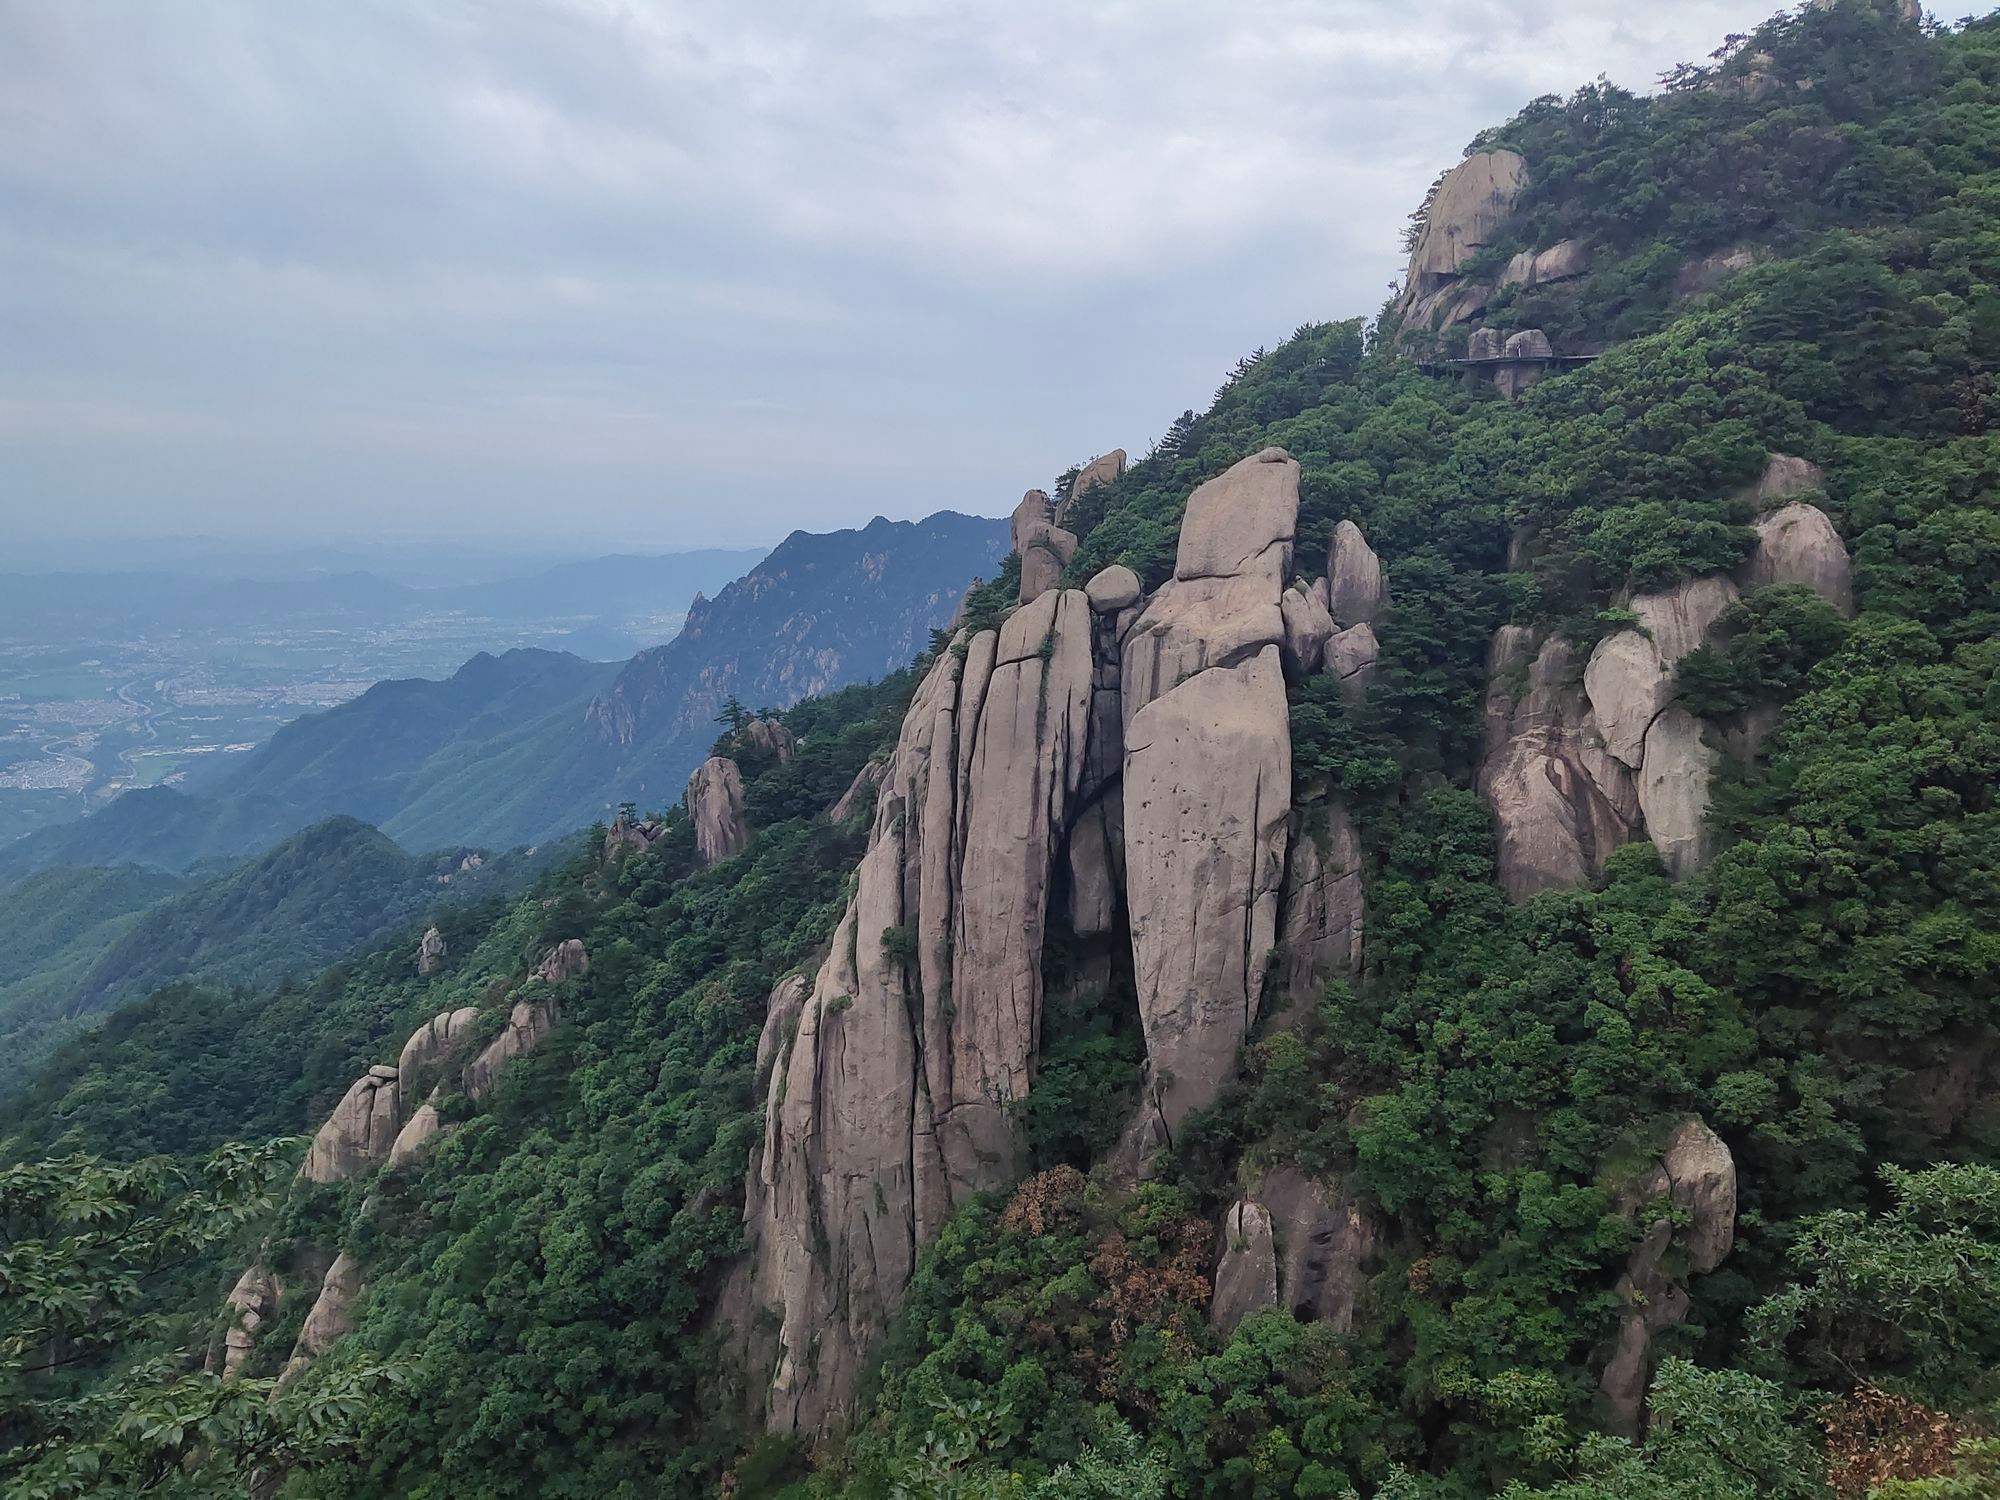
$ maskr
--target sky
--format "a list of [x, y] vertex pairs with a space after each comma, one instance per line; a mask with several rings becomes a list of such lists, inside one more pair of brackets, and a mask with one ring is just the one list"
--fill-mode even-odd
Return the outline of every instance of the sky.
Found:
[[1637, 90], [1765, 17], [1777, 0], [1068, 0], [689, 0], [0, 0], [0, 532], [23, 548], [202, 534], [242, 543], [579, 552], [742, 544], [947, 508], [997, 515], [1071, 464], [1118, 445], [1138, 456], [1182, 409], [1203, 407], [1235, 359], [1312, 321], [1374, 313], [1400, 270], [1404, 219], [1473, 135], [1535, 98], [1603, 75]]

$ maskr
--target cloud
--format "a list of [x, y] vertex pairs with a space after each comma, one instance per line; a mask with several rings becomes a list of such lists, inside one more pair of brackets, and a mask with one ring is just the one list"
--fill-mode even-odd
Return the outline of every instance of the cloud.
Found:
[[1645, 9], [1617, 0], [1103, 0], [865, 0], [836, 4], [610, 0], [293, 0], [161, 0], [130, 7], [0, 1], [0, 433], [14, 461], [0, 472], [0, 522], [336, 536], [351, 528], [618, 543], [754, 539], [947, 505], [993, 513], [1073, 460], [1116, 444], [1138, 449], [1181, 407], [1201, 404], [1235, 356], [1308, 320], [1373, 312], [1394, 273], [1402, 218], [1472, 134], [1536, 96], [1605, 73], [1633, 87], [1761, 18], [1766, 0], [1695, 0]]

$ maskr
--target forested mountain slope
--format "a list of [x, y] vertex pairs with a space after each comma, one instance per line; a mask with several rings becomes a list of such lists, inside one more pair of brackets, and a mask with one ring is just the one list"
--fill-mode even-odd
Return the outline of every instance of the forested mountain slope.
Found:
[[[1595, 85], [1493, 131], [1415, 225], [1410, 285], [1377, 323], [1314, 324], [1243, 362], [1212, 403], [1121, 476], [1023, 501], [1012, 562], [911, 672], [723, 735], [692, 809], [613, 831], [529, 898], [452, 936], [447, 963], [418, 977], [413, 937], [322, 985], [323, 1005], [272, 999], [297, 1041], [154, 1028], [111, 1077], [55, 1076], [13, 1150], [197, 1151], [252, 1131], [317, 1131], [306, 1180], [206, 1288], [249, 1379], [285, 1368], [305, 1393], [387, 1363], [403, 1380], [369, 1398], [352, 1446], [289, 1472], [285, 1494], [1071, 1495], [1728, 1498], [1979, 1493], [2000, 1393], [2000, 809], [2000, 443], [1992, 432], [2000, 351], [2000, 23], [1920, 29], [1900, 5], [1848, 1], [1781, 18], [1651, 100]], [[253, 1056], [271, 1105], [152, 1129], [120, 1080], [232, 1069]]]

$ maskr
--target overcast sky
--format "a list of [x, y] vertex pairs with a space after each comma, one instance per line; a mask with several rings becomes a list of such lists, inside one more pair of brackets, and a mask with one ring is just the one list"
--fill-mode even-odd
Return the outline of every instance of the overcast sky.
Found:
[[694, 0], [0, 0], [0, 526], [13, 537], [212, 533], [259, 543], [327, 539], [538, 546], [553, 552], [743, 542], [950, 507], [997, 515], [1069, 464], [1116, 445], [1140, 453], [1182, 408], [1203, 406], [1234, 359], [1307, 321], [1374, 312], [1396, 272], [1403, 218], [1471, 136], [1531, 98], [1599, 75], [1637, 89], [1776, 9], [1776, 0], [1118, 0], [1114, 3]]

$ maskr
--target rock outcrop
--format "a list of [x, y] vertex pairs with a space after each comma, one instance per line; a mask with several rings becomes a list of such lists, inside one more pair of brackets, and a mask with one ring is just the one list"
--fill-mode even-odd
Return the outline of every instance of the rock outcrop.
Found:
[[442, 933], [436, 926], [427, 929], [421, 938], [418, 951], [417, 970], [420, 977], [428, 977], [440, 968], [448, 952], [448, 946]]
[[1558, 634], [1541, 637], [1524, 626], [1502, 626], [1489, 651], [1484, 752], [1478, 778], [1479, 788], [1494, 809], [1499, 829], [1499, 874], [1508, 896], [1519, 901], [1545, 889], [1581, 883], [1600, 871], [1611, 852], [1631, 837], [1641, 814], [1632, 770], [1609, 752], [1583, 688], [1574, 681], [1574, 652]]
[[627, 853], [643, 854], [652, 847], [667, 830], [667, 825], [660, 820], [630, 818], [621, 811], [607, 829], [601, 857], [609, 864]]
[[259, 1329], [276, 1315], [284, 1283], [260, 1261], [254, 1263], [243, 1272], [225, 1299], [229, 1320], [219, 1350], [212, 1351], [207, 1362], [207, 1370], [226, 1379], [237, 1375], [253, 1353]]
[[452, 1011], [441, 1013], [412, 1033], [400, 1052], [397, 1067], [399, 1077], [406, 1085], [421, 1073], [440, 1066], [470, 1035], [478, 1017], [477, 1007], [462, 1007]]
[[1517, 398], [1546, 376], [1554, 351], [1544, 330], [1537, 328], [1518, 331], [1510, 335], [1502, 346], [1500, 358], [1507, 362], [1494, 369], [1493, 379], [1496, 389], [1507, 399]]
[[1810, 586], [1844, 615], [1853, 613], [1852, 568], [1846, 548], [1826, 513], [1809, 503], [1792, 501], [1760, 517], [1753, 525], [1759, 540], [1745, 568], [1745, 586], [1751, 588], [1784, 584]]
[[1518, 286], [1531, 287], [1573, 279], [1586, 273], [1589, 266], [1589, 252], [1579, 239], [1567, 239], [1540, 251], [1522, 251], [1512, 258], [1500, 277], [1500, 287]]
[[377, 1064], [353, 1084], [313, 1138], [301, 1174], [307, 1181], [324, 1184], [342, 1181], [386, 1160], [402, 1122], [400, 1093], [395, 1068]]
[[1642, 767], [1638, 771], [1638, 796], [1646, 833], [1671, 874], [1679, 878], [1702, 868], [1710, 854], [1710, 841], [1706, 830], [1710, 781], [1721, 754], [1705, 742], [1702, 722], [1677, 704], [1664, 710], [1647, 729]]
[[1271, 1215], [1261, 1204], [1243, 1199], [1232, 1206], [1224, 1217], [1209, 1315], [1211, 1324], [1226, 1337], [1249, 1315], [1278, 1304], [1277, 1270]]
[[765, 1137], [747, 1192], [746, 1219], [754, 1244], [749, 1297], [778, 1315], [765, 1418], [777, 1430], [817, 1430], [848, 1396], [867, 1346], [898, 1304], [918, 1252], [964, 1196], [1005, 1182], [1019, 1170], [1019, 1145], [1011, 1106], [1029, 1087], [1039, 1037], [1042, 941], [1052, 874], [1086, 767], [1093, 695], [1093, 614], [1083, 592], [1047, 590], [1016, 610], [1000, 629], [958, 639], [919, 687], [886, 770], [854, 894], [770, 1082]]
[[1295, 677], [1303, 678], [1319, 671], [1323, 664], [1328, 645], [1335, 633], [1335, 624], [1316, 590], [1310, 591], [1295, 583], [1281, 596], [1281, 616], [1283, 627], [1284, 664], [1288, 673]]
[[1718, 1267], [1733, 1247], [1736, 1209], [1736, 1168], [1727, 1146], [1699, 1118], [1690, 1117], [1675, 1128], [1658, 1163], [1620, 1196], [1621, 1207], [1630, 1216], [1654, 1206], [1671, 1205], [1686, 1222], [1677, 1235], [1674, 1219], [1663, 1214], [1651, 1220], [1630, 1255], [1616, 1292], [1625, 1306], [1616, 1340], [1599, 1382], [1609, 1429], [1619, 1436], [1637, 1437], [1642, 1422], [1645, 1392], [1652, 1376], [1654, 1335], [1683, 1321], [1692, 1305], [1683, 1280], [1668, 1257], [1677, 1240], [1688, 1271], [1702, 1275]]
[[529, 977], [531, 983], [537, 981], [553, 985], [586, 975], [589, 965], [587, 950], [581, 939], [571, 938], [554, 945], [544, 952]]
[[687, 784], [684, 801], [693, 826], [697, 848], [704, 865], [711, 866], [742, 851], [749, 839], [745, 807], [745, 791], [739, 767], [732, 759], [712, 755], [697, 768]]
[[1297, 523], [1299, 468], [1282, 449], [1267, 448], [1195, 490], [1185, 509], [1174, 576], [1144, 607], [1124, 637], [1121, 686], [1124, 721], [1124, 850], [1135, 981], [1148, 1056], [1144, 1103], [1119, 1148], [1121, 1169], [1141, 1172], [1189, 1114], [1212, 1101], [1256, 1015], [1275, 935], [1292, 806], [1289, 723], [1280, 657], [1284, 634], [1281, 602]]
[[782, 722], [776, 719], [755, 718], [745, 721], [735, 738], [744, 751], [769, 756], [781, 764], [789, 762], [793, 757], [795, 745], [794, 737]]
[[280, 1384], [288, 1383], [351, 1330], [353, 1309], [364, 1289], [359, 1266], [351, 1254], [344, 1250], [338, 1254], [326, 1273], [315, 1301], [306, 1318], [291, 1356], [280, 1378]]
[[1384, 567], [1357, 524], [1345, 518], [1335, 528], [1328, 555], [1325, 604], [1336, 626], [1344, 628], [1378, 623], [1389, 598]]
[[462, 1078], [463, 1093], [476, 1102], [489, 1094], [510, 1062], [533, 1051], [559, 1023], [560, 1011], [552, 998], [536, 1001], [518, 1001], [512, 1006], [505, 1028], [466, 1066]]
[[1343, 1333], [1351, 1329], [1367, 1278], [1379, 1259], [1384, 1236], [1380, 1227], [1345, 1186], [1323, 1184], [1290, 1166], [1266, 1172], [1252, 1194], [1269, 1212], [1277, 1258], [1279, 1304], [1290, 1309], [1300, 1321], [1324, 1323]]
[[1672, 697], [1674, 668], [1683, 657], [1706, 641], [1721, 618], [1740, 596], [1730, 580], [1717, 575], [1686, 581], [1670, 589], [1633, 597], [1629, 607], [1639, 620], [1638, 626], [1612, 633], [1597, 643], [1584, 673], [1585, 692], [1610, 752], [1635, 771], [1643, 764], [1646, 734]]
[[1078, 502], [1092, 491], [1121, 477], [1127, 467], [1127, 453], [1121, 448], [1112, 450], [1092, 460], [1080, 468], [1071, 483], [1063, 504], [1056, 517], [1057, 525], [1066, 525]]
[[1472, 154], [1441, 178], [1426, 206], [1424, 222], [1411, 256], [1398, 309], [1406, 327], [1413, 332], [1448, 326], [1480, 312], [1493, 289], [1490, 285], [1465, 283], [1463, 266], [1488, 245], [1517, 202], [1529, 179], [1526, 160], [1513, 151], [1499, 150]]
[[1039, 490], [1031, 490], [1026, 493], [1011, 517], [1011, 532], [1014, 549], [1020, 560], [1019, 603], [1030, 603], [1055, 587], [1078, 545], [1077, 536], [1057, 524], [1048, 494]]

